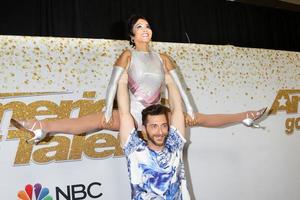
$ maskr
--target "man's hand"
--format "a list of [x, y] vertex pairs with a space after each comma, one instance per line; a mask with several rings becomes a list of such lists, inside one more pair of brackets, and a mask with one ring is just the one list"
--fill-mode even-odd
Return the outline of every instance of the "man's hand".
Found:
[[103, 128], [106, 129], [112, 129], [113, 125], [113, 119], [112, 115], [108, 121], [105, 116], [102, 118], [102, 120]]

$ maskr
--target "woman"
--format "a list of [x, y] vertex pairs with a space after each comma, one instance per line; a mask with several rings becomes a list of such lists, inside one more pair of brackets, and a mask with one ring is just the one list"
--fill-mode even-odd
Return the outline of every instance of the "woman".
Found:
[[116, 93], [117, 83], [125, 69], [128, 73], [128, 81], [131, 104], [131, 112], [136, 122], [138, 129], [141, 129], [141, 111], [147, 106], [160, 103], [161, 91], [164, 80], [164, 73], [169, 73], [173, 79], [179, 90], [185, 104], [188, 116], [186, 116], [186, 124], [190, 126], [195, 126], [216, 127], [225, 125], [231, 123], [237, 123], [241, 122], [247, 126], [253, 126], [253, 122], [264, 114], [266, 108], [256, 111], [251, 111], [233, 114], [219, 114], [207, 115], [199, 113], [194, 113], [192, 106], [180, 82], [175, 70], [175, 63], [166, 55], [157, 53], [151, 50], [149, 46], [152, 36], [152, 31], [148, 22], [144, 17], [135, 15], [128, 20], [128, 24], [130, 40], [130, 44], [134, 47], [134, 51], [126, 50], [116, 60], [106, 94], [106, 108], [104, 112], [92, 114], [75, 119], [65, 119], [50, 121], [28, 121], [20, 123], [12, 119], [11, 123], [18, 128], [28, 130], [36, 135], [27, 142], [38, 142], [44, 138], [49, 132], [59, 132], [77, 134], [97, 129], [119, 130], [119, 118], [118, 111], [113, 109], [113, 101]]

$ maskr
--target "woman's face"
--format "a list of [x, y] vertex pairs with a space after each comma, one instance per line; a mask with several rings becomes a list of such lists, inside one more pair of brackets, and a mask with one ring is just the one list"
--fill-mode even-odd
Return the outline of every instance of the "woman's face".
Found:
[[132, 32], [134, 33], [134, 36], [132, 38], [134, 39], [134, 43], [136, 44], [142, 42], [142, 43], [146, 42], [146, 43], [151, 41], [152, 35], [152, 31], [147, 21], [143, 19], [140, 19], [134, 24]]

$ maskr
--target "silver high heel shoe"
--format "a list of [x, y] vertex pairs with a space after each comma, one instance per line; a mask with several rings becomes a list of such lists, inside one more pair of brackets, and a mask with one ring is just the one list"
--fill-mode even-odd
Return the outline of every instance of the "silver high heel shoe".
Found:
[[263, 116], [267, 109], [267, 107], [266, 107], [258, 111], [257, 112], [254, 116], [253, 112], [250, 113], [252, 117], [249, 117], [249, 115], [247, 111], [246, 117], [242, 122], [245, 126], [249, 127], [258, 128], [263, 128], [264, 130], [264, 127], [263, 127], [258, 124], [253, 123], [255, 122], [255, 121]]
[[[25, 122], [21, 123], [15, 120], [16, 119], [11, 119], [10, 122], [12, 125], [18, 129], [29, 132], [35, 135], [34, 136], [34, 137], [25, 141], [29, 144], [37, 144], [47, 136], [47, 133], [44, 131], [43, 130], [41, 121], [37, 121], [35, 122], [34, 123], [30, 129], [26, 128], [25, 126]], [[34, 129], [36, 126], [38, 122], [40, 127], [41, 128], [35, 129]]]

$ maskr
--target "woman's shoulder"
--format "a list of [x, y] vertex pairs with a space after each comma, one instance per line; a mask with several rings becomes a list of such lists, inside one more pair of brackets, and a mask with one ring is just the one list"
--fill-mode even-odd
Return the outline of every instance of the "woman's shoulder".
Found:
[[120, 55], [116, 61], [115, 64], [115, 66], [120, 66], [126, 68], [131, 59], [131, 51], [129, 49], [125, 49]]
[[125, 58], [131, 57], [132, 51], [128, 49], [127, 49], [123, 50], [123, 51], [120, 55], [120, 57], [127, 57]]
[[159, 54], [161, 58], [164, 62], [170, 62], [174, 59], [170, 59], [172, 58], [167, 54], [163, 52], [164, 53], [159, 53]]
[[160, 56], [164, 64], [168, 71], [174, 69], [175, 65], [176, 67], [176, 63], [168, 54], [164, 53], [159, 53]]

